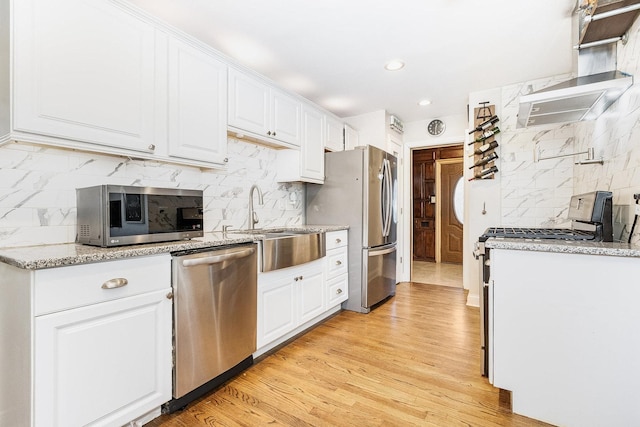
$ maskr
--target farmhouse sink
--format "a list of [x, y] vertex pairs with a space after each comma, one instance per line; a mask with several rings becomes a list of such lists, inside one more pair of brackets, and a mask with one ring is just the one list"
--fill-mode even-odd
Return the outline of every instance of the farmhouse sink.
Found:
[[261, 271], [266, 272], [294, 266], [306, 263], [326, 256], [325, 233], [323, 232], [280, 231], [259, 233], [264, 235], [264, 239], [260, 242], [261, 246]]

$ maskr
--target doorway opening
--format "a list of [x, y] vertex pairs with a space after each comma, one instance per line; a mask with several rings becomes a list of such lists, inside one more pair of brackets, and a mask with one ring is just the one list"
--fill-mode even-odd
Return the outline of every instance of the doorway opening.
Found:
[[412, 258], [411, 280], [417, 282], [462, 287], [463, 211], [463, 146], [458, 144], [453, 146], [445, 146], [416, 149], [411, 152], [412, 178]]

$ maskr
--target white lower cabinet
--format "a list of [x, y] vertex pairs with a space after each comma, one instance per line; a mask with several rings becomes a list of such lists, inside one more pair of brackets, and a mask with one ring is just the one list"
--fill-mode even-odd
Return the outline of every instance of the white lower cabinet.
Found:
[[257, 336], [257, 348], [260, 349], [284, 336], [306, 322], [323, 313], [325, 309], [323, 265], [323, 258], [299, 266], [258, 274], [258, 313]]
[[347, 230], [326, 233], [327, 256], [299, 266], [258, 274], [258, 296], [257, 351], [254, 356], [258, 356], [282, 343], [316, 323], [341, 309], [340, 304], [348, 298]]
[[326, 233], [326, 244], [325, 273], [328, 281], [327, 285], [329, 306], [340, 304], [348, 299], [348, 229]]
[[123, 425], [170, 400], [171, 386], [171, 370], [170, 355], [167, 350], [170, 344], [171, 318], [171, 301], [166, 297], [168, 289], [144, 294], [37, 317], [35, 321], [35, 426], [70, 426], [101, 425], [109, 426]]
[[3, 317], [3, 331], [0, 335], [0, 377], [12, 384], [16, 393], [6, 394], [0, 403], [0, 425], [72, 427], [77, 426], [120, 426], [159, 410], [160, 406], [171, 399], [172, 379], [172, 343], [171, 259], [169, 254], [158, 255], [31, 271], [0, 264], [0, 275], [8, 278], [0, 306]]

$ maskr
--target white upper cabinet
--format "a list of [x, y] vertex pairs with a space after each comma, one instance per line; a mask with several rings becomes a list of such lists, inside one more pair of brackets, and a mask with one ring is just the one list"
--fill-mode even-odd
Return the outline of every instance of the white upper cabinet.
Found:
[[222, 165], [226, 162], [227, 141], [226, 137], [227, 103], [227, 65], [206, 52], [178, 39], [169, 39], [169, 55], [168, 86], [169, 90], [168, 113], [168, 142], [169, 155], [194, 160], [201, 160]]
[[300, 171], [301, 177], [311, 182], [324, 182], [324, 143], [323, 114], [318, 110], [305, 105], [303, 109], [302, 118], [302, 130], [303, 142], [300, 153], [301, 165]]
[[277, 176], [276, 178], [278, 182], [306, 182], [322, 184], [324, 181], [324, 143], [325, 139], [324, 120], [324, 113], [310, 105], [304, 104], [302, 108], [302, 118], [301, 122], [302, 136], [302, 141], [300, 149], [277, 150]]
[[[13, 114], [0, 115], [0, 143], [12, 140], [52, 145], [110, 154], [130, 156], [208, 167], [218, 167], [226, 164], [227, 66], [211, 48], [151, 19], [146, 15], [127, 6], [125, 2], [100, 0], [26, 0], [12, 2], [11, 31], [0, 27], [0, 49], [9, 45], [9, 34], [12, 38], [11, 54], [0, 57], [0, 65], [11, 69], [13, 81], [0, 72], [0, 109], [11, 109]], [[10, 87], [12, 92], [12, 105], [2, 103], [10, 96], [2, 90]]]
[[13, 2], [14, 13], [13, 48], [14, 109], [13, 126], [15, 130], [153, 153], [155, 141], [154, 128], [156, 98], [155, 83], [155, 31], [151, 25], [127, 13], [112, 3], [99, 0], [32, 0]]
[[238, 130], [244, 131], [257, 138], [268, 141], [280, 141], [292, 146], [300, 146], [300, 126], [301, 102], [284, 92], [274, 88], [262, 81], [230, 67], [229, 71], [228, 102], [228, 125]]
[[325, 144], [324, 148], [331, 151], [343, 151], [344, 149], [343, 123], [329, 115], [325, 115]]
[[351, 150], [358, 146], [359, 146], [359, 133], [353, 128], [345, 124], [344, 129], [344, 150]]

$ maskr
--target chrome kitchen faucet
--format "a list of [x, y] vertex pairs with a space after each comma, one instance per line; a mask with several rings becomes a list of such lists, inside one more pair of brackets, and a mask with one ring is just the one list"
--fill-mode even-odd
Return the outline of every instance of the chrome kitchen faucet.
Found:
[[259, 187], [255, 184], [251, 186], [249, 194], [249, 229], [253, 230], [255, 228], [255, 224], [259, 222], [258, 215], [254, 210], [253, 199], [254, 194], [254, 190], [257, 190], [258, 194], [258, 202], [260, 205], [264, 205], [263, 199], [263, 195]]

